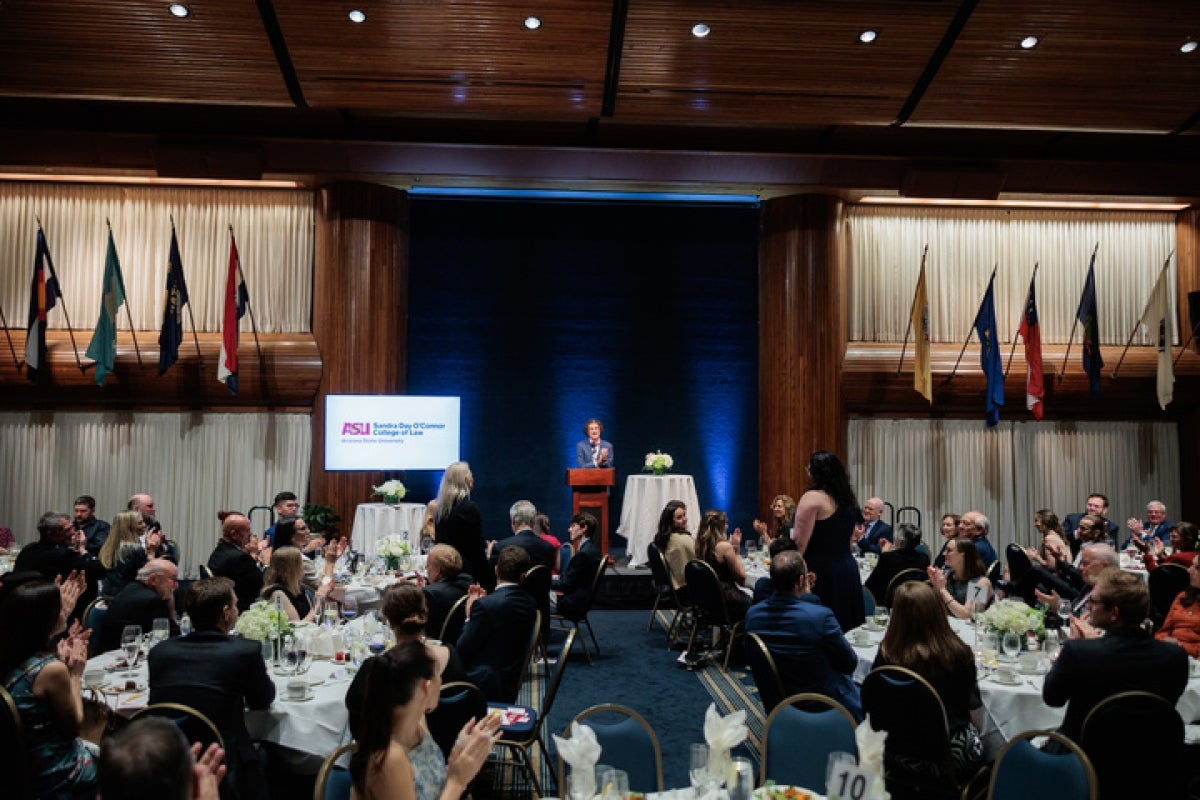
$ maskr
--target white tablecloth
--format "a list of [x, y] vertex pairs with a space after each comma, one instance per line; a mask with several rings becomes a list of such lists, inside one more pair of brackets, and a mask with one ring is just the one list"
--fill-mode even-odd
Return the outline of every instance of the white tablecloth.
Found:
[[672, 500], [679, 500], [685, 503], [687, 510], [689, 531], [695, 534], [702, 514], [693, 479], [690, 475], [667, 474], [662, 476], [648, 475], [629, 475], [626, 482], [619, 525], [617, 532], [628, 540], [627, 552], [632, 566], [646, 563], [646, 548], [652, 542], [656, 532], [659, 518], [665, 505]]
[[351, 536], [352, 548], [369, 556], [375, 556], [377, 540], [388, 535], [398, 535], [408, 540], [414, 553], [419, 553], [420, 531], [424, 521], [426, 506], [420, 503], [403, 503], [395, 505], [380, 503], [365, 503], [357, 506]]

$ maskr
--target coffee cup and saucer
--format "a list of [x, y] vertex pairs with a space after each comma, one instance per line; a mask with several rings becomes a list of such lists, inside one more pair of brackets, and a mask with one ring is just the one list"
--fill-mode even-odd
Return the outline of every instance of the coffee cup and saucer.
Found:
[[1013, 686], [1021, 684], [1023, 680], [1014, 666], [1007, 665], [997, 668], [991, 678], [994, 682], [1005, 685]]
[[303, 678], [289, 680], [286, 686], [284, 694], [284, 699], [290, 702], [304, 702], [310, 700], [315, 696], [315, 692], [308, 680]]
[[861, 628], [851, 630], [849, 638], [852, 644], [861, 647], [870, 645], [870, 637], [868, 631]]

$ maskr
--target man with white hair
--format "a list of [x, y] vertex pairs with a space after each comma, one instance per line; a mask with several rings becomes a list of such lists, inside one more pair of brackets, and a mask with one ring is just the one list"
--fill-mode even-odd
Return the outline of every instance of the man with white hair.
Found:
[[964, 513], [960, 519], [959, 525], [960, 533], [972, 539], [986, 567], [990, 567], [997, 559], [997, 554], [993, 546], [987, 538], [990, 528], [990, 520], [979, 511], [974, 510]]
[[884, 503], [881, 498], [873, 497], [866, 501], [862, 508], [863, 523], [861, 536], [856, 540], [861, 553], [881, 553], [881, 542], [886, 541], [891, 543], [893, 539], [893, 527], [881, 519], [884, 508]]
[[[1127, 522], [1127, 527], [1131, 534], [1131, 538], [1136, 537], [1144, 544], [1148, 544], [1152, 538], [1159, 538], [1165, 545], [1169, 543], [1170, 528], [1175, 524], [1167, 519], [1167, 510], [1165, 504], [1157, 500], [1153, 500], [1146, 504], [1146, 516], [1144, 521], [1136, 518], [1130, 518]], [[1127, 539], [1122, 545], [1122, 550], [1129, 545], [1131, 539]]]
[[[1079, 580], [1083, 583], [1080, 593], [1072, 602], [1071, 610], [1074, 615], [1084, 620], [1088, 617], [1088, 601], [1098, 576], [1107, 568], [1119, 568], [1120, 564], [1119, 554], [1112, 546], [1104, 543], [1093, 543], [1084, 546], [1081, 552], [1079, 568]], [[1045, 603], [1051, 612], [1056, 612], [1061, 602], [1066, 602], [1056, 591], [1049, 594], [1038, 591], [1034, 593], [1038, 602]]]
[[497, 545], [491, 560], [495, 565], [500, 551], [512, 547], [520, 547], [528, 552], [532, 566], [541, 564], [546, 566], [548, 570], [553, 570], [556, 565], [557, 552], [553, 546], [544, 540], [533, 531], [534, 520], [538, 512], [533, 503], [526, 500], [519, 500], [510, 507], [510, 522], [513, 535], [502, 540]]
[[179, 634], [174, 605], [174, 592], [178, 585], [178, 568], [171, 562], [162, 558], [149, 560], [137, 573], [136, 580], [126, 585], [109, 604], [101, 630], [97, 653], [116, 649], [120, 646], [122, 632], [126, 625], [139, 625], [144, 633], [150, 632], [156, 619], [168, 619], [171, 635]]

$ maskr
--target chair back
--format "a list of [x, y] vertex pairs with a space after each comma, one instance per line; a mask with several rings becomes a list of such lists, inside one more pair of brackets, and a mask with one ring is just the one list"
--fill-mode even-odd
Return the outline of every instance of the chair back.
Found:
[[199, 564], [198, 570], [201, 578], [205, 579], [209, 579], [215, 576], [211, 568], [206, 564]]
[[463, 630], [466, 618], [466, 606], [469, 595], [465, 594], [456, 601], [446, 615], [439, 633], [438, 640], [447, 643], [456, 643]]
[[549, 714], [552, 707], [564, 674], [575, 639], [579, 632], [577, 628], [572, 628], [564, 641], [546, 687], [538, 713], [543, 722]]
[[607, 554], [602, 554], [599, 561], [590, 586], [586, 608], [583, 611], [584, 617], [591, 608], [595, 600], [599, 587], [607, 569], [608, 563], [608, 558]]
[[534, 624], [531, 629], [524, 661], [524, 668], [518, 683], [513, 689], [512, 696], [515, 700], [522, 683], [533, 675], [535, 669], [537, 652], [541, 634], [542, 613], [538, 610], [535, 614]]
[[215, 724], [204, 714], [193, 707], [179, 703], [168, 702], [148, 705], [131, 716], [131, 721], [147, 716], [155, 716], [167, 719], [175, 724], [183, 733], [190, 744], [201, 743], [203, 752], [210, 745], [214, 743], [224, 749], [224, 740]]
[[717, 625], [732, 625], [732, 620], [727, 607], [720, 581], [714, 569], [707, 562], [694, 558], [686, 564], [684, 572], [689, 597], [700, 609], [707, 620]]
[[[1136, 796], [1162, 798], [1183, 796], [1187, 776], [1182, 767], [1186, 759], [1184, 752], [1184, 723], [1174, 706], [1159, 695], [1144, 691], [1127, 691], [1112, 695], [1093, 707], [1084, 720], [1078, 742], [1094, 767], [1099, 780], [1100, 799]], [[1128, 764], [1129, 742], [1153, 742], [1156, 769], [1130, 769]]]
[[994, 587], [1003, 578], [1003, 571], [1004, 563], [998, 558], [988, 566], [985, 575]]
[[810, 787], [821, 793], [827, 793], [825, 783], [829, 754], [838, 750], [857, 754], [855, 734], [857, 723], [847, 709], [832, 698], [814, 693], [802, 693], [789, 696], [770, 712], [765, 725], [763, 757], [760, 767], [760, 784], [771, 779], [777, 784]]
[[1173, 563], [1166, 563], [1150, 571], [1147, 577], [1151, 603], [1151, 616], [1156, 626], [1161, 625], [1174, 601], [1182, 591], [1189, 586], [1189, 577], [1187, 568], [1179, 564]]
[[22, 721], [14, 700], [4, 687], [0, 685], [0, 740], [5, 743], [0, 749], [0, 774], [4, 774], [6, 795], [18, 800], [25, 800], [33, 797], [32, 776], [29, 769]]
[[[1002, 747], [993, 765], [987, 792], [988, 800], [1096, 800], [1098, 781], [1091, 763], [1080, 747], [1066, 737], [1052, 731], [1037, 730], [1019, 733]], [[1056, 747], [1045, 750], [1035, 747], [1031, 740], [1038, 737], [1047, 737], [1056, 743]]]
[[1014, 585], [1020, 583], [1030, 570], [1032, 565], [1028, 555], [1023, 548], [1014, 543], [1009, 543], [1005, 549], [1005, 556], [1009, 571], [1009, 579]]
[[770, 714], [783, 700], [785, 691], [781, 677], [774, 659], [767, 646], [758, 634], [748, 633], [745, 638], [744, 648], [747, 660], [760, 695], [765, 714]]
[[565, 575], [567, 571], [570, 561], [574, 554], [574, 549], [569, 541], [561, 543], [558, 549], [559, 557], [558, 571], [560, 575]]
[[896, 573], [889, 582], [884, 593], [884, 606], [891, 607], [895, 590], [899, 586], [904, 583], [912, 581], [928, 581], [928, 575], [926, 571], [918, 568], [907, 568]]
[[357, 748], [357, 744], [352, 742], [338, 747], [325, 758], [317, 774], [313, 795], [313, 800], [350, 800], [352, 787], [352, 779], [348, 768], [340, 766], [336, 763], [345, 756], [354, 752]]
[[925, 679], [915, 672], [903, 667], [889, 665], [875, 668], [863, 681], [861, 695], [863, 709], [874, 729], [888, 731], [885, 750], [885, 766], [897, 760], [920, 762], [950, 773], [950, 749], [948, 725], [944, 706], [936, 691]]
[[463, 726], [471, 719], [483, 719], [488, 713], [487, 699], [481, 690], [473, 684], [465, 682], [451, 682], [443, 685], [438, 706], [426, 716], [426, 722], [431, 735], [446, 757], [448, 757]]
[[650, 567], [653, 585], [657, 592], [671, 590], [673, 595], [673, 585], [671, 581], [661, 551], [652, 541], [647, 547], [647, 561]]
[[[637, 712], [625, 706], [613, 704], [600, 704], [581, 711], [568, 726], [565, 737], [576, 724], [586, 724], [595, 732], [597, 741], [602, 749], [604, 763], [628, 773], [630, 791], [647, 793], [663, 791], [663, 780], [661, 750], [657, 737], [648, 722]], [[560, 755], [559, 760], [559, 785], [562, 787], [563, 763]]]
[[91, 633], [88, 643], [90, 654], [94, 655], [99, 642], [104, 619], [112, 599], [108, 596], [99, 596], [88, 604], [80, 618], [83, 624]]
[[876, 608], [876, 603], [874, 597], [870, 591], [866, 586], [862, 587], [862, 592], [865, 614], [868, 618], [874, 615]]
[[550, 569], [544, 565], [540, 564], [533, 566], [524, 573], [520, 583], [521, 587], [533, 597], [540, 613], [541, 624], [548, 625], [550, 618], [550, 589], [552, 582], [552, 575]]

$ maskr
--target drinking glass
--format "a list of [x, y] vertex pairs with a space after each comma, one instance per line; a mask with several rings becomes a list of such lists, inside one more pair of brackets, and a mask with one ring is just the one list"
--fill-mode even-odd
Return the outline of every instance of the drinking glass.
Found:
[[993, 664], [996, 660], [999, 647], [999, 638], [996, 630], [984, 629], [982, 636], [982, 640], [981, 653], [983, 661], [988, 664]]
[[124, 627], [121, 638], [121, 646], [126, 659], [126, 675], [131, 677], [134, 673], [134, 667], [141, 647], [143, 631], [139, 625], [129, 625]]
[[301, 675], [307, 674], [313, 662], [313, 655], [312, 651], [301, 646], [298, 650], [298, 659], [296, 669], [296, 674]]
[[152, 624], [151, 637], [150, 643], [152, 647], [157, 644], [168, 639], [170, 635], [170, 621], [166, 618], [155, 618]]
[[1059, 601], [1057, 612], [1061, 620], [1061, 627], [1069, 637], [1071, 610], [1070, 603], [1064, 599]]
[[1004, 633], [1001, 644], [1004, 654], [1011, 659], [1016, 658], [1021, 650], [1021, 639], [1017, 633], [1011, 631]]
[[702, 793], [701, 789], [709, 782], [708, 766], [709, 750], [707, 745], [703, 743], [693, 743], [690, 748], [690, 760], [689, 775], [690, 783], [698, 798]]
[[326, 627], [333, 628], [337, 623], [339, 614], [336, 603], [327, 600], [323, 613], [323, 621]]
[[181, 618], [179, 625], [181, 636], [186, 636], [192, 632], [192, 623], [189, 615], [185, 613]]
[[356, 670], [360, 668], [367, 655], [368, 649], [364, 642], [357, 638], [350, 646], [351, 661]]
[[1044, 652], [1046, 658], [1052, 661], [1057, 657], [1059, 651], [1060, 645], [1059, 631], [1054, 629], [1047, 629], [1045, 633]]
[[625, 771], [617, 769], [609, 769], [602, 776], [600, 782], [601, 790], [600, 794], [603, 800], [628, 800], [629, 794], [628, 776]]
[[876, 624], [885, 628], [889, 620], [889, 610], [883, 606], [877, 606], [874, 617]]
[[757, 560], [758, 546], [757, 542], [752, 539], [745, 542], [745, 552], [747, 560], [753, 562]]
[[348, 622], [356, 617], [358, 610], [358, 606], [356, 597], [348, 591], [347, 591], [342, 600], [342, 617]]
[[825, 794], [831, 794], [830, 789], [834, 782], [834, 777], [837, 771], [844, 763], [853, 766], [857, 764], [856, 756], [852, 753], [844, 751], [831, 751], [827, 758], [827, 765], [825, 781]]
[[368, 644], [368, 648], [372, 654], [377, 656], [382, 654], [387, 648], [387, 640], [386, 635], [382, 632], [378, 632], [372, 635]]
[[284, 640], [284, 650], [282, 662], [280, 665], [280, 672], [287, 674], [294, 674], [299, 664], [300, 657], [294, 637], [288, 635]]

